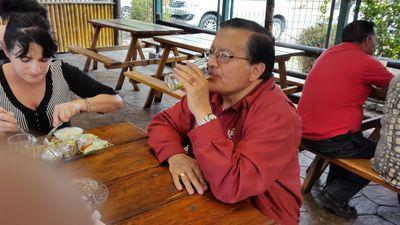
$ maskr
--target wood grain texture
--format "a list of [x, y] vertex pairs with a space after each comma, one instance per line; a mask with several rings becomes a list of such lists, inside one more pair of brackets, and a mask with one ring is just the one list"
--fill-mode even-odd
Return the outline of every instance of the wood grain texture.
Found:
[[159, 166], [159, 163], [156, 159], [147, 143], [147, 139], [142, 139], [137, 141], [121, 145], [114, 146], [84, 157], [78, 160], [66, 164], [65, 169], [72, 174], [86, 177], [90, 177], [104, 183], [107, 183], [117, 179], [132, 175], [145, 170]]
[[110, 125], [96, 127], [96, 128], [88, 131], [88, 133], [90, 133], [94, 134], [107, 141], [115, 145], [123, 144], [135, 141], [136, 140], [143, 139], [147, 137], [147, 132], [142, 129], [136, 126], [129, 122], [123, 122], [125, 123], [121, 123]]
[[114, 182], [107, 184], [109, 191], [109, 198], [101, 209], [102, 219], [106, 224], [113, 224], [148, 211], [175, 200], [183, 197], [187, 195], [185, 191], [178, 191], [173, 185], [171, 177], [167, 168], [165, 167], [159, 167], [147, 170], [146, 170], [134, 175], [117, 180]]
[[235, 204], [225, 204], [217, 200], [209, 193], [202, 196], [199, 195], [187, 196], [178, 200], [165, 205], [162, 207], [121, 222], [117, 225], [136, 225], [159, 224], [161, 220], [163, 225], [164, 224], [184, 225], [188, 224], [193, 225], [255, 225], [262, 224], [264, 225], [275, 224], [274, 222], [266, 217], [247, 202], [242, 202]]

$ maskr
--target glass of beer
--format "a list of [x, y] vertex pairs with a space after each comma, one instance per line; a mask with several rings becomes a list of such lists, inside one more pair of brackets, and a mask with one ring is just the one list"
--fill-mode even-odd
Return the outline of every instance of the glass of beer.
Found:
[[[174, 77], [173, 73], [169, 73], [165, 75], [164, 76], [164, 81], [167, 85], [170, 90], [173, 91], [179, 90], [183, 88], [183, 85]], [[202, 70], [206, 77], [206, 78], [208, 77], [207, 64], [207, 57], [203, 57], [192, 62], [196, 65]]]

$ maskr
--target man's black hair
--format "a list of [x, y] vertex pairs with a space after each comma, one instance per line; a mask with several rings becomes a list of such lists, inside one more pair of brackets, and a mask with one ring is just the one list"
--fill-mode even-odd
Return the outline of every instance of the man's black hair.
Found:
[[370, 35], [374, 35], [375, 33], [374, 28], [375, 24], [374, 23], [370, 21], [361, 20], [357, 20], [350, 23], [345, 26], [342, 35], [342, 42], [350, 42], [363, 43], [368, 36]]
[[242, 29], [248, 31], [253, 32], [248, 41], [247, 46], [247, 57], [250, 64], [264, 63], [266, 67], [264, 72], [260, 78], [266, 80], [273, 76], [272, 73], [274, 67], [275, 55], [274, 40], [269, 32], [265, 28], [253, 21], [248, 20], [240, 18], [234, 18], [220, 24], [221, 29], [230, 29], [228, 28], [237, 29]]

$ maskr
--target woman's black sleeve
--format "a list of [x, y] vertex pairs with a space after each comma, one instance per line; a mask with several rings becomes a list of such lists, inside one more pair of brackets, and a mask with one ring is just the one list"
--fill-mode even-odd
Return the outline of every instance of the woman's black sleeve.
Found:
[[106, 94], [113, 95], [117, 94], [112, 88], [101, 83], [97, 81], [84, 72], [78, 68], [69, 64], [62, 62], [62, 67], [63, 75], [67, 82], [70, 88], [70, 90], [80, 97], [83, 98], [93, 97], [99, 94]]

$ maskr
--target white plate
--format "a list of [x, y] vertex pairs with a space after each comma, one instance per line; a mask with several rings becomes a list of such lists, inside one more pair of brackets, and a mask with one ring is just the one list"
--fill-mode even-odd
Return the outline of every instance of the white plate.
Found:
[[59, 140], [75, 140], [79, 138], [83, 133], [83, 129], [78, 127], [68, 127], [59, 130], [54, 133], [54, 136]]

